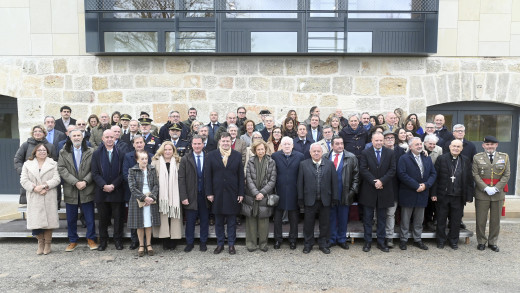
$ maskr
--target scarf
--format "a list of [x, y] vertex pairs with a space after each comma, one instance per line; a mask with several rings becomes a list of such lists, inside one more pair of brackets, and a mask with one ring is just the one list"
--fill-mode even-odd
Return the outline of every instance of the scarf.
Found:
[[267, 163], [268, 161], [267, 156], [264, 156], [261, 161], [259, 160], [258, 156], [254, 156], [254, 161], [256, 172], [256, 179], [255, 183], [258, 190], [262, 189], [262, 184], [266, 175], [267, 171]]
[[159, 178], [159, 211], [164, 214], [166, 214], [170, 218], [180, 219], [180, 199], [178, 185], [177, 183], [178, 179], [178, 171], [177, 166], [173, 158], [170, 164], [170, 169], [169, 173], [163, 156], [160, 156], [159, 159], [160, 163]]
[[222, 159], [224, 166], [227, 166], [227, 162], [230, 155], [231, 155], [231, 149], [232, 151], [231, 147], [230, 149], [226, 151], [221, 148], [219, 150], [220, 152], [223, 157]]

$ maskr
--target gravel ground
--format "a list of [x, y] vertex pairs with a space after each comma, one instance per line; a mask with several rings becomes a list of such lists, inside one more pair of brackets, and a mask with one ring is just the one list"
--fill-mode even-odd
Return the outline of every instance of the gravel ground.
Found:
[[[36, 239], [20, 239], [0, 238], [0, 292], [52, 291], [57, 292], [69, 292], [90, 290], [108, 292], [244, 292], [248, 291], [263, 292], [313, 292], [320, 291], [343, 292], [448, 292], [520, 292], [520, 258], [520, 220], [503, 222], [499, 241], [500, 253], [495, 253], [488, 249], [482, 252], [476, 250], [476, 238], [472, 237], [467, 246], [460, 241], [459, 250], [455, 251], [448, 247], [441, 250], [436, 248], [433, 240], [425, 240], [430, 250], [424, 251], [410, 245], [405, 252], [395, 248], [388, 253], [379, 252], [373, 244], [372, 252], [362, 253], [363, 240], [359, 239], [346, 251], [334, 247], [331, 254], [325, 255], [315, 248], [309, 255], [302, 254], [303, 245], [300, 241], [297, 251], [290, 251], [286, 242], [280, 250], [273, 250], [271, 244], [268, 252], [256, 251], [252, 253], [247, 252], [242, 239], [238, 242], [236, 255], [232, 256], [225, 251], [219, 255], [214, 255], [215, 242], [209, 243], [208, 252], [198, 252], [198, 246], [190, 253], [183, 252], [184, 245], [179, 245], [175, 251], [163, 251], [161, 245], [155, 245], [156, 256], [138, 258], [135, 252], [127, 249], [129, 243], [125, 242], [125, 251], [116, 251], [112, 243], [106, 252], [88, 251], [85, 241], [72, 253], [63, 252], [68, 243], [64, 239], [54, 241], [52, 253], [46, 256], [36, 256]], [[474, 231], [474, 222], [467, 221], [468, 228]]]

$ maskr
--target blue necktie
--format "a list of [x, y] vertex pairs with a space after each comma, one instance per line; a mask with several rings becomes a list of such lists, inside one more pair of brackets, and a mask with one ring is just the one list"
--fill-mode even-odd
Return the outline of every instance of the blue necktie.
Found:
[[327, 142], [328, 151], [330, 152], [330, 142]]
[[111, 163], [112, 157], [112, 151], [110, 151], [112, 150], [108, 151], [108, 158], [110, 163]]
[[199, 176], [202, 175], [201, 164], [200, 159], [200, 155], [197, 155], [197, 172]]
[[376, 150], [376, 156], [378, 164], [379, 166], [381, 157], [380, 155], [381, 151], [380, 150]]

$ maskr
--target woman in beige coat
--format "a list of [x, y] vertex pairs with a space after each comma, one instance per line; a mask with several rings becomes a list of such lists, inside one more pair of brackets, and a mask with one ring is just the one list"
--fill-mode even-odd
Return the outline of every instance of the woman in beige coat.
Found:
[[57, 163], [53, 159], [49, 157], [50, 151], [45, 144], [40, 143], [36, 145], [31, 155], [23, 165], [20, 182], [22, 187], [27, 191], [27, 229], [33, 229], [32, 233], [38, 240], [38, 244], [37, 255], [43, 254], [47, 255], [51, 252], [52, 230], [59, 227], [59, 223], [57, 203], [57, 191], [56, 187], [60, 185], [60, 178], [57, 167]]
[[183, 220], [182, 213], [182, 209], [179, 192], [178, 179], [178, 170], [180, 159], [174, 145], [171, 141], [165, 141], [153, 157], [151, 165], [155, 167], [159, 183], [159, 198], [158, 202], [159, 206], [160, 222], [160, 227], [153, 226], [153, 233], [154, 237], [163, 238], [163, 250], [174, 250], [176, 246], [176, 239], [181, 239], [182, 235], [182, 224]]

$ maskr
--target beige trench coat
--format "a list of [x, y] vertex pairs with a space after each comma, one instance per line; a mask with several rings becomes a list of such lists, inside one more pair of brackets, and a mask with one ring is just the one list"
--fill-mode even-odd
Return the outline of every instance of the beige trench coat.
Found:
[[[182, 237], [183, 218], [182, 213], [182, 204], [181, 206], [181, 215], [179, 219], [169, 218], [167, 214], [159, 213], [160, 217], [160, 226], [153, 226], [153, 236], [160, 238], [181, 239]], [[160, 160], [153, 160], [151, 164], [156, 168], [157, 177], [160, 173]], [[178, 179], [174, 179], [175, 182], [178, 182]], [[172, 164], [174, 161], [172, 158]], [[161, 188], [160, 184], [158, 188]], [[178, 163], [177, 166], [178, 169]]]
[[[59, 228], [59, 221], [57, 207], [57, 187], [60, 183], [60, 178], [57, 167], [57, 162], [48, 157], [42, 166], [41, 172], [39, 168], [37, 159], [29, 160], [24, 163], [22, 170], [20, 182], [22, 187], [27, 191], [27, 229], [54, 229]], [[45, 195], [41, 195], [33, 191], [34, 186], [43, 184], [45, 183], [48, 185], [49, 189]]]

